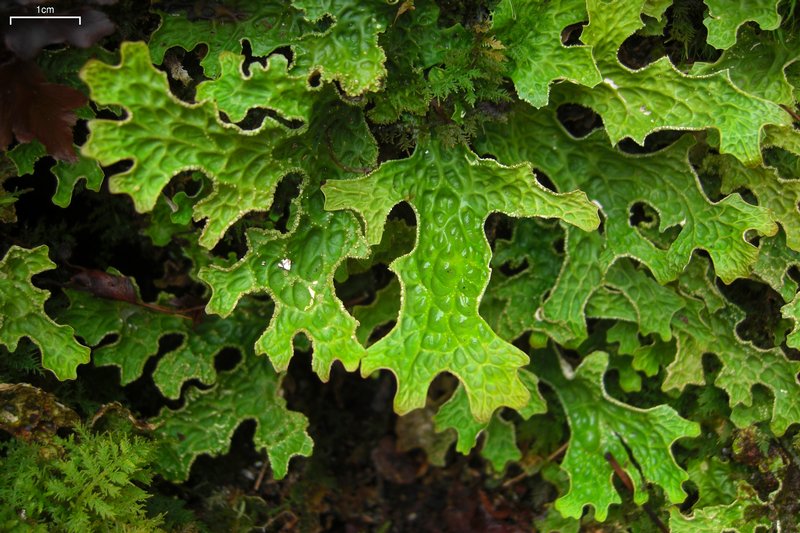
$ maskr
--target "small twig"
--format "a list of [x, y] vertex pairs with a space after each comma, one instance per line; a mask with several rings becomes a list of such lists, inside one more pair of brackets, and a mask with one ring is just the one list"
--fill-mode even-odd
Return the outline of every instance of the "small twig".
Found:
[[368, 299], [370, 295], [367, 293], [362, 293], [361, 295], [355, 296], [343, 303], [347, 309], [348, 308], [362, 303]]
[[[610, 452], [606, 452], [604, 456], [614, 471], [621, 481], [630, 492], [634, 494], [634, 486], [632, 480]], [[653, 510], [646, 503], [641, 506], [642, 508], [654, 524], [662, 533], [669, 533], [669, 530]]]
[[263, 465], [255, 482], [253, 488], [253, 492], [258, 492], [263, 481], [268, 467], [270, 463], [266, 457], [263, 462]]
[[791, 115], [794, 121], [799, 122], [800, 122], [800, 114], [799, 114], [788, 106], [786, 105], [781, 104], [781, 106], [785, 111]]
[[513, 485], [526, 478], [530, 475], [528, 471], [523, 471], [523, 472], [503, 482], [502, 486], [505, 488]]
[[165, 314], [175, 315], [188, 320], [192, 318], [182, 313], [189, 311], [194, 308], [188, 309], [177, 309], [164, 307], [156, 304], [153, 304], [142, 301], [134, 301], [130, 303], [158, 312]]
[[[565, 450], [568, 448], [568, 442], [566, 442], [563, 444], [546, 458], [541, 462], [545, 464], [553, 461], [566, 451]], [[523, 471], [523, 472], [505, 481], [501, 486], [506, 487], [513, 485], [522, 480], [530, 476], [532, 474], [528, 471]]]
[[262, 530], [265, 531], [271, 526], [280, 518], [283, 516], [287, 516], [286, 521], [281, 529], [283, 530], [291, 531], [297, 523], [298, 519], [296, 515], [291, 511], [287, 509], [284, 509], [271, 518], [262, 526]]
[[644, 504], [642, 507], [645, 512], [658, 529], [663, 533], [669, 533], [669, 529], [649, 506], [648, 504]]
[[566, 442], [563, 444], [546, 458], [546, 462], [551, 462], [567, 450], [569, 442]]
[[610, 452], [605, 452], [604, 457], [621, 481], [629, 491], [634, 492], [634, 486], [632, 481], [627, 473], [621, 466]]

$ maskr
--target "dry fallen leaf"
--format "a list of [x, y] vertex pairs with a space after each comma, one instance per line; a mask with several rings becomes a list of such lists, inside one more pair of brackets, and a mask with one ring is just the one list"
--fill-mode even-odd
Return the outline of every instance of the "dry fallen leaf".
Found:
[[0, 65], [0, 148], [5, 149], [13, 142], [12, 133], [21, 144], [37, 140], [45, 146], [49, 154], [56, 159], [73, 162], [78, 160], [74, 151], [72, 129], [77, 120], [75, 109], [86, 104], [88, 98], [80, 92], [70, 87], [48, 82], [39, 67], [34, 62], [15, 59]]

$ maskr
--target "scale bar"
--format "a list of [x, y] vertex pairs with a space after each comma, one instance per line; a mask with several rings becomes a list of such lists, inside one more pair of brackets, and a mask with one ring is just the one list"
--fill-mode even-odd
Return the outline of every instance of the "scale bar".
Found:
[[79, 27], [82, 23], [82, 16], [49, 16], [45, 15], [43, 16], [9, 16], [9, 26], [13, 25], [13, 20], [16, 19], [77, 19]]

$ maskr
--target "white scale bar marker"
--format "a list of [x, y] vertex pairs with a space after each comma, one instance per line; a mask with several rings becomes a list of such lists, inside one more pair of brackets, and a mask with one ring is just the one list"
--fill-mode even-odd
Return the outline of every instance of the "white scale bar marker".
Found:
[[13, 25], [13, 20], [16, 19], [77, 19], [79, 27], [82, 23], [82, 16], [55, 16], [51, 15], [49, 16], [9, 16], [9, 26]]

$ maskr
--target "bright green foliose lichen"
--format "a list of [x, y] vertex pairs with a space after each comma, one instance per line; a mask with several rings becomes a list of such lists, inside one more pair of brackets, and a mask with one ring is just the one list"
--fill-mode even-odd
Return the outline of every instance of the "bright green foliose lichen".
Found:
[[554, 194], [537, 183], [528, 166], [504, 167], [492, 161], [481, 160], [462, 146], [448, 152], [435, 139], [418, 145], [412, 158], [383, 164], [375, 173], [361, 179], [332, 182], [323, 187], [328, 209], [352, 208], [360, 212], [365, 222], [367, 239], [375, 245], [379, 241], [387, 215], [396, 203], [408, 200], [419, 216], [417, 243], [413, 251], [391, 265], [401, 281], [403, 293], [398, 325], [385, 337], [369, 348], [361, 372], [366, 375], [380, 368], [389, 368], [399, 380], [395, 408], [402, 413], [423, 406], [428, 385], [441, 372], [450, 371], [464, 384], [470, 399], [471, 410], [478, 420], [486, 421], [499, 406], [522, 408], [530, 396], [515, 373], [528, 361], [524, 354], [495, 335], [478, 313], [479, 299], [488, 281], [489, 248], [482, 233], [482, 225], [491, 211], [498, 211], [517, 216], [558, 217], [587, 231], [597, 226], [596, 208], [580, 193]]
[[[396, 379], [395, 411], [402, 415], [423, 407], [430, 426], [441, 433], [435, 463], [444, 462], [443, 442], [466, 454], [477, 446], [499, 476], [510, 463], [552, 482], [559, 494], [541, 525], [576, 529], [594, 519], [613, 529], [649, 500], [674, 531], [755, 530], [778, 497], [762, 503], [723, 451], [732, 433], [757, 427], [784, 451], [800, 420], [800, 362], [800, 300], [795, 270], [800, 264], [800, 138], [795, 129], [800, 56], [793, 3], [647, 0], [502, 0], [497, 2], [242, 0], [227, 3], [159, 4], [160, 25], [148, 42], [122, 42], [118, 65], [91, 59], [79, 73], [101, 118], [91, 118], [78, 163], [57, 163], [55, 205], [68, 207], [81, 177], [92, 192], [103, 186], [128, 198], [147, 221], [137, 226], [181, 264], [196, 305], [184, 309], [168, 287], [145, 302], [135, 287], [131, 298], [68, 286], [55, 322], [43, 308], [48, 294], [32, 285], [31, 276], [54, 268], [45, 248], [10, 247], [0, 265], [0, 342], [13, 352], [22, 336], [40, 347], [43, 365], [62, 379], [76, 378], [76, 367], [89, 361], [89, 344], [95, 366], [118, 366], [123, 386], [143, 378], [150, 358], [159, 357], [151, 378], [163, 396], [184, 403], [153, 418], [160, 441], [155, 466], [167, 479], [185, 480], [199, 454], [223, 455], [241, 422], [255, 420], [254, 446], [268, 455], [274, 477], [285, 477], [291, 457], [311, 454], [308, 419], [288, 408], [280, 385], [297, 352], [309, 349], [312, 370], [326, 382], [336, 362], [366, 378], [387, 369]], [[171, 91], [166, 64], [180, 56], [172, 47], [202, 55], [184, 91]], [[8, 153], [20, 174], [32, 173], [46, 150], [36, 141]], [[228, 348], [242, 355], [232, 370], [217, 371], [215, 361]], [[446, 392], [432, 399], [431, 386], [443, 373]], [[690, 490], [699, 497], [691, 510], [677, 508]], [[767, 294], [762, 301], [747, 302], [738, 293]], [[685, 47], [682, 63], [673, 52], [676, 40]]]
[[57, 324], [45, 312], [44, 305], [49, 293], [34, 286], [30, 280], [35, 274], [52, 269], [56, 266], [48, 257], [48, 248], [44, 246], [29, 250], [12, 245], [0, 263], [0, 343], [12, 351], [16, 350], [19, 340], [26, 336], [38, 346], [42, 354], [42, 364], [51, 371], [60, 379], [75, 379], [77, 375], [77, 366], [89, 361], [90, 350], [76, 341], [72, 327]]

